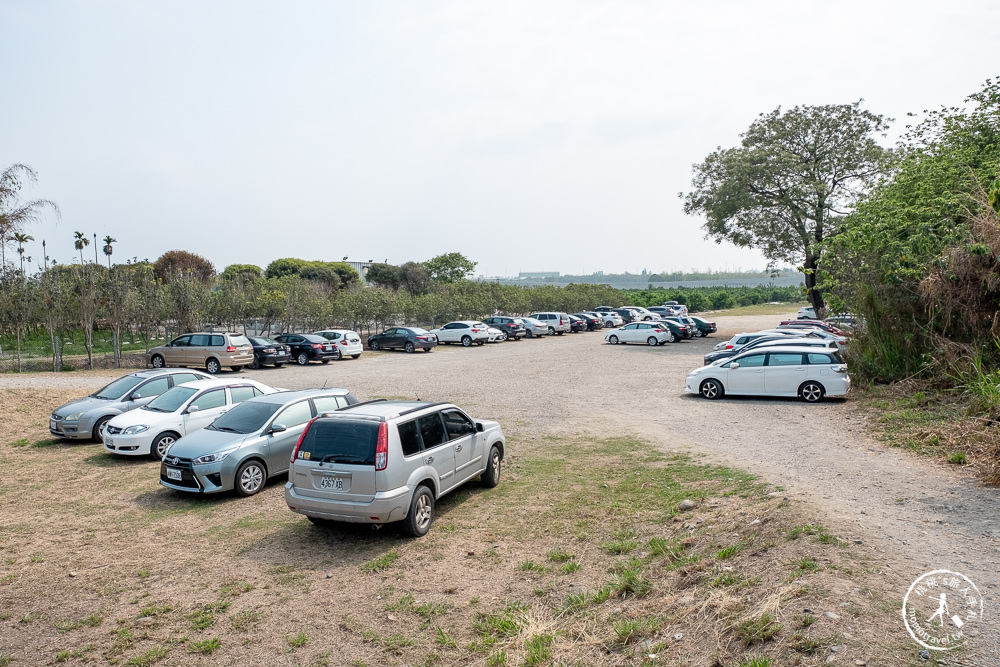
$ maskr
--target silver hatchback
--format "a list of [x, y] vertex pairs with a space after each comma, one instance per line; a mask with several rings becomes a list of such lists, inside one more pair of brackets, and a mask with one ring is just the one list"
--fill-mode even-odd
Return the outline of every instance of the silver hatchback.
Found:
[[267, 479], [285, 472], [288, 468], [292, 452], [307, 424], [318, 415], [342, 409], [357, 403], [358, 399], [345, 389], [330, 388], [280, 392], [250, 399], [237, 405], [203, 429], [181, 438], [172, 444], [161, 462], [160, 485], [176, 490], [204, 494], [217, 493], [235, 489], [241, 496], [250, 496], [260, 491]]

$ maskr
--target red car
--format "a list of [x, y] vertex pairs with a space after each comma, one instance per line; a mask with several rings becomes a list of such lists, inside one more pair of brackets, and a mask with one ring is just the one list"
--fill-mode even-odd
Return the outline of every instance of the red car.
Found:
[[788, 320], [780, 322], [779, 328], [817, 328], [828, 332], [835, 335], [847, 338], [852, 335], [838, 328], [820, 320], [804, 319]]

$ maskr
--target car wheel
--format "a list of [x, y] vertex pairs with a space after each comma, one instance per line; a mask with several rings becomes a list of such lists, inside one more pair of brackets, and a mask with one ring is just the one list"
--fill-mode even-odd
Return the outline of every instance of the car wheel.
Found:
[[151, 457], [155, 460], [162, 460], [170, 446], [179, 438], [176, 433], [168, 432], [159, 435], [152, 443], [150, 453]]
[[554, 327], [549, 327], [548, 330], [548, 335], [553, 336], [556, 334]]
[[561, 331], [557, 331], [559, 332], [556, 332], [556, 335], [560, 336], [564, 334], [565, 333]]
[[659, 342], [656, 338], [657, 337], [650, 336], [647, 340], [647, 344], [650, 346], [656, 346], [660, 343]]
[[374, 340], [370, 340], [369, 342], [369, 346], [370, 350], [374, 351], [378, 351], [380, 349], [380, 345], [378, 341]]
[[705, 337], [708, 335], [706, 331], [698, 329], [698, 336], [701, 337]]
[[113, 417], [113, 415], [108, 415], [99, 419], [95, 424], [92, 431], [92, 439], [98, 442], [103, 442], [103, 435], [106, 425]]
[[498, 338], [499, 343], [500, 342], [504, 342], [508, 339], [508, 335], [504, 332], [502, 332]]
[[323, 364], [328, 364], [330, 361], [330, 359], [322, 359], [321, 362]]
[[702, 382], [699, 388], [700, 395], [707, 399], [716, 399], [721, 398], [724, 392], [721, 385], [717, 380], [709, 379]]
[[525, 335], [526, 338], [531, 338], [533, 335], [532, 331], [528, 330], [526, 330]]
[[484, 486], [491, 488], [498, 486], [500, 478], [502, 457], [498, 448], [494, 445], [490, 451], [487, 469], [481, 474], [481, 480]]
[[164, 368], [165, 366], [164, 358], [160, 355], [154, 355], [151, 360], [151, 364], [153, 368]]
[[431, 352], [433, 348], [429, 347], [425, 348], [424, 347], [424, 352], [430, 353]]
[[799, 388], [799, 396], [807, 402], [816, 402], [822, 399], [825, 392], [823, 386], [817, 382], [812, 381], [808, 381]]
[[248, 367], [253, 370], [257, 370], [260, 369], [261, 365], [257, 357], [255, 356], [251, 362]]
[[212, 375], [218, 374], [221, 370], [221, 365], [219, 361], [213, 358], [209, 358], [206, 362], [205, 368], [208, 373]]
[[334, 351], [334, 355], [331, 359], [337, 361], [342, 360], [343, 356], [340, 350], [335, 348]]
[[463, 346], [468, 347], [472, 345], [472, 340], [470, 336], [467, 335], [462, 337], [461, 342]]
[[476, 344], [480, 346], [484, 344], [487, 341], [483, 340], [478, 340], [477, 339]]
[[263, 486], [266, 479], [266, 471], [262, 463], [256, 460], [250, 460], [242, 464], [238, 469], [234, 481], [234, 485], [235, 489], [239, 495], [246, 497], [256, 494]]
[[350, 356], [354, 359], [358, 359], [361, 355], [362, 354], [355, 354]]
[[617, 345], [619, 342], [618, 336], [613, 335], [608, 338], [608, 342], [613, 345]]
[[415, 351], [415, 347], [413, 343], [409, 341], [407, 341], [404, 346], [404, 348], [405, 352], [409, 353], [413, 353]]
[[309, 364], [309, 359], [308, 355], [304, 352], [300, 352], [296, 357], [296, 363], [301, 366], [305, 366]]
[[276, 363], [274, 364], [275, 368], [282, 368], [284, 364], [285, 363]]
[[434, 499], [431, 490], [426, 486], [421, 485], [414, 491], [408, 515], [403, 522], [404, 531], [409, 535], [416, 537], [420, 537], [427, 534], [433, 521], [434, 513]]
[[672, 343], [676, 342], [677, 338], [676, 337], [672, 331], [668, 331], [667, 337], [666, 338], [667, 342]]

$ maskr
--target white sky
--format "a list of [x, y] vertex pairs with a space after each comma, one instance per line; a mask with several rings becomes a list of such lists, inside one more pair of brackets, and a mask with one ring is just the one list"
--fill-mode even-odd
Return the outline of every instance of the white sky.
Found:
[[26, 230], [38, 240], [25, 253], [39, 260], [43, 237], [54, 260], [74, 262], [73, 231], [118, 238], [113, 260], [155, 258], [171, 248], [197, 252], [221, 269], [232, 262], [265, 265], [277, 258], [419, 261], [455, 250], [478, 262], [477, 273], [514, 276], [518, 271], [603, 272], [764, 268], [761, 254], [705, 240], [701, 219], [684, 216], [677, 193], [690, 188], [691, 166], [719, 146], [733, 146], [758, 113], [782, 107], [864, 101], [865, 108], [896, 118], [900, 130], [908, 112], [958, 103], [1000, 71], [1000, 3], [983, 1], [695, 2], [548, 0], [214, 2], [107, 0], [0, 0], [0, 169], [19, 161], [37, 169], [40, 181], [21, 195], [53, 199], [63, 210]]

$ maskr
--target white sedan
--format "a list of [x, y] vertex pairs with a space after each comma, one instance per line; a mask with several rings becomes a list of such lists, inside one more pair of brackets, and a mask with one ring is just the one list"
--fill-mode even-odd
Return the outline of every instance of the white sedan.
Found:
[[474, 344], [482, 345], [489, 340], [488, 326], [482, 321], [459, 321], [451, 322], [437, 329], [433, 329], [429, 332], [436, 335], [440, 343], [460, 343], [467, 348]]
[[808, 402], [815, 402], [826, 396], [845, 396], [850, 388], [850, 380], [843, 357], [838, 350], [809, 347], [787, 346], [773, 349], [757, 348], [737, 355], [723, 362], [719, 361], [692, 371], [686, 379], [685, 391], [709, 399], [717, 399], [727, 394], [746, 395], [799, 397]]
[[525, 336], [528, 338], [537, 338], [548, 335], [548, 325], [537, 319], [529, 317], [522, 317], [521, 319], [525, 328]]
[[633, 322], [622, 327], [610, 330], [605, 335], [605, 340], [613, 345], [620, 343], [644, 343], [650, 346], [662, 345], [667, 342], [673, 342], [674, 336], [668, 327], [652, 322]]
[[170, 445], [183, 436], [208, 425], [235, 404], [260, 395], [275, 393], [280, 390], [252, 380], [245, 379], [235, 380], [213, 379], [192, 382], [170, 389], [139, 409], [130, 411], [113, 418], [106, 426], [103, 437], [104, 449], [110, 453], [131, 456], [151, 455], [156, 460], [162, 459]]
[[624, 324], [624, 320], [619, 313], [611, 311], [602, 311], [594, 313], [600, 316], [603, 322], [603, 327], [619, 327]]

